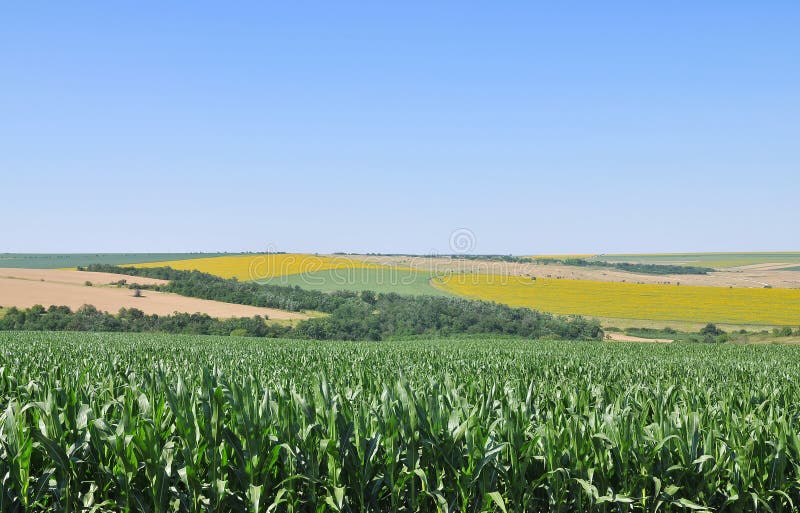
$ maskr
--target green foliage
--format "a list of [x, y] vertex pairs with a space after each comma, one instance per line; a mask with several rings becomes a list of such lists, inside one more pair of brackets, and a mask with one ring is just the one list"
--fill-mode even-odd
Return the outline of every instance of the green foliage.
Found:
[[[638, 327], [631, 327], [624, 330], [626, 334], [637, 337], [655, 339], [665, 339], [690, 342], [696, 341], [700, 341], [700, 338], [695, 334], [684, 332], [680, 332], [670, 327], [666, 327], [658, 329], [654, 328]], [[608, 331], [608, 328], [604, 328], [604, 331]]]
[[724, 334], [725, 332], [712, 323], [708, 323], [707, 325], [699, 330], [700, 335], [707, 335], [716, 336]]
[[453, 297], [411, 296], [388, 293], [377, 294], [366, 292], [343, 291], [328, 293], [292, 287], [258, 284], [227, 279], [196, 271], [182, 271], [169, 268], [122, 268], [110, 266], [90, 266], [88, 270], [150, 277], [170, 280], [167, 285], [150, 287], [187, 296], [248, 305], [296, 310], [314, 310], [329, 313], [327, 317], [302, 321], [289, 330], [294, 337], [326, 340], [381, 340], [394, 337], [413, 335], [447, 335], [469, 333], [516, 335], [533, 338], [546, 337], [568, 339], [602, 339], [603, 334], [598, 322], [578, 317], [560, 317], [523, 308], [514, 308], [504, 305]]
[[29, 309], [8, 308], [0, 320], [0, 331], [83, 331], [106, 332], [152, 332], [218, 335], [227, 335], [236, 329], [240, 335], [267, 337], [285, 336], [290, 331], [289, 327], [265, 323], [266, 317], [218, 319], [199, 313], [192, 314], [178, 313], [166, 316], [148, 315], [135, 308], [121, 309], [117, 315], [102, 312], [90, 305], [85, 305], [73, 312], [67, 306], [51, 306], [46, 309], [40, 305], [35, 305]]
[[800, 348], [791, 346], [557, 343], [504, 338], [469, 338], [443, 341], [419, 340], [388, 344], [286, 341], [142, 334], [0, 333], [0, 511], [358, 512], [575, 512], [794, 511], [800, 499], [797, 471], [800, 460]]
[[251, 282], [240, 282], [235, 279], [226, 279], [203, 272], [175, 270], [168, 267], [147, 268], [120, 267], [108, 265], [90, 265], [85, 269], [89, 271], [104, 272], [169, 280], [169, 284], [162, 286], [137, 286], [143, 289], [155, 289], [187, 296], [238, 304], [275, 308], [292, 311], [311, 310], [326, 312], [332, 312], [348, 299], [356, 296], [354, 292], [346, 293], [325, 294], [315, 291], [305, 290], [298, 287], [287, 287], [271, 285], [261, 285]]
[[376, 304], [377, 300], [376, 294], [372, 291], [368, 290], [361, 291], [360, 298], [365, 303], [372, 305]]

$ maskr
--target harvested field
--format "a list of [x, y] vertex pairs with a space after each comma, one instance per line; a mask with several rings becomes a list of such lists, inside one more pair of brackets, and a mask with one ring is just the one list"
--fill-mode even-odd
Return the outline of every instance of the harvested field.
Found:
[[[176, 312], [189, 313], [203, 313], [219, 318], [265, 316], [271, 319], [300, 319], [309, 318], [305, 314], [268, 308], [263, 308], [181, 296], [174, 294], [147, 290], [142, 292], [142, 297], [134, 298], [131, 289], [106, 285], [124, 279], [130, 283], [149, 284], [165, 283], [164, 280], [113, 274], [39, 269], [15, 269], [1, 268], [0, 273], [0, 304], [4, 307], [14, 306], [27, 308], [37, 304], [45, 306], [64, 305], [74, 310], [85, 304], [91, 304], [100, 310], [115, 313], [122, 308], [136, 308], [148, 314], [168, 315]], [[92, 286], [85, 286], [86, 281], [92, 282]]]
[[136, 283], [142, 285], [159, 285], [166, 284], [167, 280], [143, 277], [134, 277], [110, 273], [94, 272], [80, 272], [67, 270], [45, 269], [0, 268], [0, 279], [13, 279], [77, 285], [84, 285], [87, 280], [94, 285], [109, 285], [125, 279], [130, 284]]
[[761, 265], [754, 268], [726, 268], [704, 275], [655, 275], [635, 273], [609, 268], [582, 267], [554, 264], [525, 263], [459, 259], [441, 257], [347, 255], [350, 259], [388, 266], [408, 267], [435, 274], [440, 273], [452, 273], [531, 277], [576, 280], [649, 284], [687, 285], [692, 286], [750, 288], [800, 288], [800, 275], [797, 271], [770, 266], [765, 269]]

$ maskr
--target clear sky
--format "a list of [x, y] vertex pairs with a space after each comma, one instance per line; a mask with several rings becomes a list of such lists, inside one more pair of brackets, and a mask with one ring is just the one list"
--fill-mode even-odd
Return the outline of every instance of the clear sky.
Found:
[[296, 251], [449, 252], [450, 232], [464, 228], [475, 234], [474, 252], [515, 254], [800, 249], [800, 1], [707, 1], [703, 2], [279, 2], [5, 2], [0, 11], [0, 252], [292, 250]]

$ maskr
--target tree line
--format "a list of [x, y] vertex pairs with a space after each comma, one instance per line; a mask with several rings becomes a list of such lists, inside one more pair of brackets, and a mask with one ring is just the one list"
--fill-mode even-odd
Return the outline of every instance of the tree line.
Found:
[[[598, 322], [576, 316], [562, 317], [523, 308], [515, 308], [495, 303], [451, 297], [413, 296], [385, 293], [343, 291], [328, 293], [289, 286], [267, 285], [222, 278], [197, 271], [184, 271], [167, 268], [134, 268], [97, 264], [80, 269], [170, 280], [166, 285], [138, 285], [134, 283], [127, 286], [172, 292], [186, 296], [254, 306], [278, 308], [294, 311], [311, 310], [325, 312], [327, 316], [300, 321], [294, 326], [260, 322], [269, 328], [256, 330], [253, 323], [243, 326], [224, 324], [217, 326], [210, 320], [201, 317], [185, 327], [179, 327], [177, 320], [164, 321], [164, 331], [196, 333], [198, 329], [205, 329], [211, 334], [225, 334], [224, 330], [245, 330], [248, 335], [256, 336], [289, 337], [328, 340], [383, 340], [388, 338], [417, 335], [434, 336], [456, 334], [503, 334], [533, 338], [602, 339], [603, 333]], [[144, 316], [149, 318], [142, 331], [161, 329], [155, 316]], [[139, 324], [119, 321], [126, 329], [135, 330]], [[115, 321], [107, 320], [103, 327], [116, 326]]]
[[287, 330], [283, 326], [266, 323], [266, 318], [258, 316], [247, 318], [217, 319], [201, 313], [178, 313], [164, 316], [146, 314], [135, 308], [122, 308], [116, 315], [101, 311], [91, 305], [84, 305], [73, 312], [68, 306], [52, 306], [45, 308], [41, 305], [35, 305], [28, 309], [8, 308], [0, 320], [0, 330], [122, 332], [144, 332], [179, 333], [205, 335], [283, 336]]

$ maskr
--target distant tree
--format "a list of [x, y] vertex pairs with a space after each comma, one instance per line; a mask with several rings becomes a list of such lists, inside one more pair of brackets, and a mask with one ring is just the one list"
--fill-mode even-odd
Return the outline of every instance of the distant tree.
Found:
[[135, 288], [133, 293], [133, 297], [140, 298], [138, 297], [142, 297], [141, 289], [137, 288]]
[[90, 287], [92, 286], [92, 282], [87, 280], [84, 284], [86, 284], [84, 285]]
[[702, 335], [711, 336], [713, 337], [724, 334], [724, 331], [720, 329], [713, 323], [709, 323], [698, 332]]

